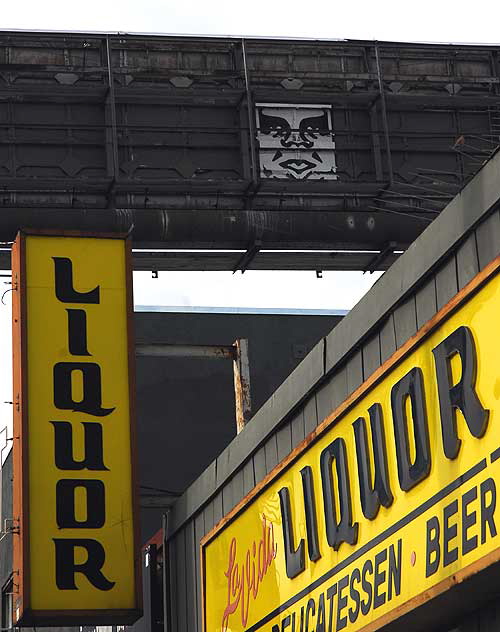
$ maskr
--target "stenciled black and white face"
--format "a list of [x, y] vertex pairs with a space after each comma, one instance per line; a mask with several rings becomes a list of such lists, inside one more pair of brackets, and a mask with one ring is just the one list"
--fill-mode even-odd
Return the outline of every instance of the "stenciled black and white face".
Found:
[[271, 104], [258, 103], [257, 108], [257, 136], [259, 144], [260, 170], [262, 179], [287, 179], [302, 180], [309, 179], [320, 180], [324, 179], [337, 180], [335, 154], [335, 145], [333, 137], [331, 119], [331, 106], [319, 105]]

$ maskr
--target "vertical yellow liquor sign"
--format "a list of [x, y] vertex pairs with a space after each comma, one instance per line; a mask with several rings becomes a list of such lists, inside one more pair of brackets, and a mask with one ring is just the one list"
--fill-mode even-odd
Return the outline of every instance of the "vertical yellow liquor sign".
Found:
[[141, 615], [140, 566], [136, 512], [133, 359], [130, 247], [126, 239], [112, 237], [19, 233], [13, 248], [13, 291], [14, 419], [14, 518], [18, 533], [14, 534], [14, 622], [15, 626], [126, 623], [132, 623]]

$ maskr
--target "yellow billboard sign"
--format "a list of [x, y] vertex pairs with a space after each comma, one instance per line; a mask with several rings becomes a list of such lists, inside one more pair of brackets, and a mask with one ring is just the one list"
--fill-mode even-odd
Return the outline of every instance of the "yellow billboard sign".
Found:
[[61, 236], [19, 233], [13, 248], [13, 332], [15, 417], [14, 422], [14, 514], [15, 526], [13, 568], [14, 572], [13, 625], [60, 625], [133, 622], [141, 615], [140, 567], [135, 488], [135, 449], [133, 399], [133, 356], [130, 245], [126, 239], [94, 236]]
[[327, 632], [376, 630], [500, 558], [500, 517], [497, 508], [497, 487], [500, 483], [500, 397], [498, 315], [500, 311], [500, 258], [477, 277], [328, 418], [202, 541], [204, 604], [204, 629], [208, 632]]

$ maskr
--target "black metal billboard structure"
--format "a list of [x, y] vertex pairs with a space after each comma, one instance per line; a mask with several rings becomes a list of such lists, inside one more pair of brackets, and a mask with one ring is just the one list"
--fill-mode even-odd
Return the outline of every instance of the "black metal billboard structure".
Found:
[[0, 241], [10, 243], [19, 227], [132, 231], [135, 269], [241, 269], [386, 269], [465, 184], [500, 143], [500, 46], [437, 45], [355, 41], [323, 41], [0, 31]]

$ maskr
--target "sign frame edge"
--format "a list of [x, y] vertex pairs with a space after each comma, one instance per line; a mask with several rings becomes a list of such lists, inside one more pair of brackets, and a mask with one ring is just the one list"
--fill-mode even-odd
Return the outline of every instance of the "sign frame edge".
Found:
[[[13, 536], [13, 576], [14, 592], [18, 591], [13, 601], [13, 620], [18, 627], [41, 625], [70, 625], [80, 622], [100, 625], [109, 623], [131, 625], [143, 615], [142, 566], [139, 520], [139, 484], [137, 466], [137, 439], [135, 377], [135, 341], [133, 319], [133, 287], [132, 240], [130, 233], [117, 233], [23, 228], [18, 231], [12, 250], [12, 265], [13, 301], [12, 313], [13, 401], [13, 516], [15, 525]], [[28, 454], [27, 349], [26, 242], [27, 236], [88, 238], [101, 239], [117, 239], [123, 241], [126, 315], [129, 405], [129, 419], [134, 555], [135, 608], [117, 609], [106, 615], [106, 609], [92, 610], [32, 610], [30, 602], [29, 546], [28, 522], [29, 514], [29, 458]], [[19, 617], [15, 617], [17, 600], [19, 603]], [[16, 508], [20, 516], [17, 520]], [[18, 580], [16, 585], [16, 571]]]

